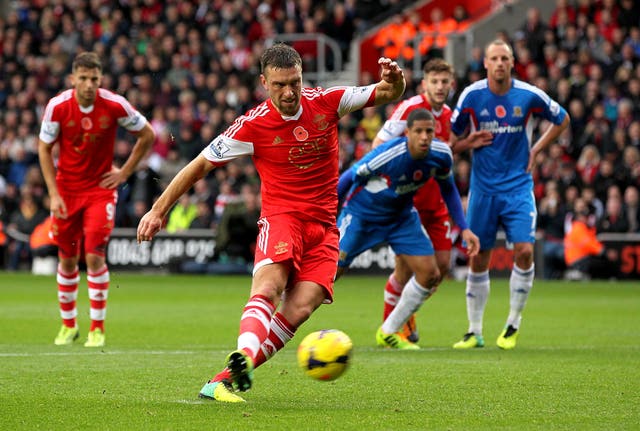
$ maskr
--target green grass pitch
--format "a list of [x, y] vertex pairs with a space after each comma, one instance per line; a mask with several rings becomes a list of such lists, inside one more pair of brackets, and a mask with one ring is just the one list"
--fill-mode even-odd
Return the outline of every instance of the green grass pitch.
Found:
[[[139, 275], [112, 273], [106, 326], [107, 347], [96, 350], [82, 347], [88, 325], [88, 303], [83, 273], [78, 304], [81, 337], [74, 346], [58, 347], [52, 343], [59, 326], [55, 277], [0, 273], [0, 430], [487, 430], [639, 430], [640, 422], [640, 285], [636, 282], [536, 282], [523, 319], [518, 347], [512, 351], [502, 351], [494, 345], [508, 312], [507, 280], [494, 280], [485, 318], [485, 348], [458, 352], [450, 347], [467, 329], [463, 282], [446, 281], [417, 314], [423, 349], [409, 353], [376, 348], [374, 334], [380, 323], [384, 277], [347, 276], [337, 282], [335, 304], [322, 306], [302, 328], [287, 347], [255, 372], [254, 388], [244, 395], [248, 403], [231, 405], [197, 399], [197, 393], [205, 381], [221, 368], [225, 355], [235, 347], [239, 317], [249, 291], [249, 277]], [[302, 338], [313, 330], [336, 327], [350, 335], [355, 345], [351, 366], [344, 376], [333, 382], [317, 382], [305, 376], [296, 366], [295, 349]]]

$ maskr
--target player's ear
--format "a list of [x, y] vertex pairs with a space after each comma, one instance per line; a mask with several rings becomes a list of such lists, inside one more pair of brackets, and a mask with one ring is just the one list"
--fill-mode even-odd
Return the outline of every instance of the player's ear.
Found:
[[264, 74], [261, 74], [260, 77], [260, 81], [264, 89], [266, 89], [268, 88], [267, 84], [267, 80]]

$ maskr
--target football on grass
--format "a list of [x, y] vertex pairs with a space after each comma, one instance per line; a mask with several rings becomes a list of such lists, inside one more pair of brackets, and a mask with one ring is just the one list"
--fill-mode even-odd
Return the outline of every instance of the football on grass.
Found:
[[315, 331], [308, 335], [303, 339], [298, 348], [297, 353], [298, 364], [308, 376], [321, 381], [329, 381], [334, 380], [341, 376], [347, 368], [349, 364], [353, 345], [351, 340], [344, 332], [333, 329]]

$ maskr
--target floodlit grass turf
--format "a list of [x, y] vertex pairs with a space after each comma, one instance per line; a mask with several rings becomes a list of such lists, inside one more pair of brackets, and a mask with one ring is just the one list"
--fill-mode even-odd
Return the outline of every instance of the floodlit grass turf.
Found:
[[[229, 405], [197, 399], [202, 384], [220, 368], [227, 352], [234, 349], [239, 317], [248, 294], [248, 277], [201, 277], [112, 274], [106, 329], [107, 347], [95, 350], [82, 347], [88, 326], [88, 306], [84, 273], [79, 294], [80, 339], [73, 346], [59, 347], [52, 345], [59, 326], [54, 277], [0, 273], [0, 429], [5, 430], [152, 430], [472, 430], [491, 429], [528, 430], [640, 430], [640, 285], [631, 282], [575, 283], [537, 281], [525, 313], [518, 346], [514, 351], [502, 351], [494, 345], [508, 311], [507, 280], [494, 280], [485, 319], [486, 348], [458, 352], [450, 347], [467, 329], [463, 282], [446, 281], [417, 315], [423, 350], [408, 353], [376, 348], [374, 335], [381, 319], [383, 278], [346, 276], [336, 284], [336, 304], [322, 306], [285, 349], [255, 372], [254, 388], [245, 394], [247, 404]], [[339, 328], [351, 336], [355, 346], [352, 365], [345, 375], [333, 383], [317, 382], [303, 375], [295, 363], [295, 348], [304, 335], [321, 328]]]

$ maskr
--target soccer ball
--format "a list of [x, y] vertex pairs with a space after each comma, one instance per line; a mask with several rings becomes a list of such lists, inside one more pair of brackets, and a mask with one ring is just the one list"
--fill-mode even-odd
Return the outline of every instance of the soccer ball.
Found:
[[317, 331], [308, 335], [303, 339], [298, 348], [297, 353], [298, 364], [308, 376], [321, 381], [329, 381], [334, 380], [341, 376], [347, 368], [350, 360], [353, 345], [351, 339], [343, 332], [338, 330], [330, 329]]

